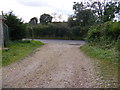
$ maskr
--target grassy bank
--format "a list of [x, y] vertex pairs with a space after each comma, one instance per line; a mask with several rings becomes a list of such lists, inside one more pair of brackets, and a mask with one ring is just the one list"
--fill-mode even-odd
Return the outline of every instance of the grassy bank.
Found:
[[44, 44], [38, 41], [15, 41], [17, 42], [13, 42], [9, 45], [8, 49], [9, 47], [9, 50], [3, 50], [2, 55], [3, 59], [2, 57], [2, 66], [5, 66], [14, 62], [18, 60], [22, 59], [26, 56], [33, 52], [33, 50], [34, 50]]
[[100, 84], [101, 82], [100, 87], [106, 88], [104, 87], [118, 87], [118, 60], [117, 53], [114, 48], [112, 49], [105, 50], [94, 46], [91, 46], [88, 44], [85, 45], [80, 48], [87, 56], [88, 56], [95, 59], [92, 60], [94, 60], [95, 68], [96, 66], [96, 71], [100, 72], [96, 74], [98, 74], [98, 77], [99, 75], [101, 79]]
[[113, 62], [117, 62], [118, 60], [117, 53], [115, 49], [116, 48], [112, 48], [107, 50], [93, 46], [87, 44], [83, 46], [82, 45], [81, 50], [82, 50], [88, 55], [93, 58], [100, 59], [101, 60], [105, 60]]

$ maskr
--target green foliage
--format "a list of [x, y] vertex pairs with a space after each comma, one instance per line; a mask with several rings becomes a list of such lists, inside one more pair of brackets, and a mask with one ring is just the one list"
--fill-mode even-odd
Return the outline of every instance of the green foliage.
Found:
[[2, 55], [3, 53], [2, 66], [5, 66], [14, 62], [18, 60], [22, 59], [26, 56], [33, 52], [33, 50], [37, 49], [36, 48], [41, 46], [42, 45], [44, 44], [38, 41], [27, 41], [29, 40], [25, 41], [27, 40], [22, 41], [18, 40], [20, 41], [11, 42], [10, 46], [8, 48], [10, 49], [6, 51], [4, 49], [3, 51]]
[[70, 36], [72, 36], [69, 38], [74, 39], [78, 39], [83, 40], [85, 37], [87, 33], [88, 29], [88, 27], [84, 27], [76, 26], [75, 27], [71, 27], [69, 31], [70, 32]]
[[94, 24], [96, 17], [96, 16], [93, 12], [93, 10], [87, 8], [86, 5], [85, 5], [81, 2], [82, 3], [74, 2], [73, 8], [74, 12], [74, 15], [69, 17], [68, 20], [69, 26], [89, 26]]
[[13, 12], [10, 12], [4, 15], [5, 19], [5, 23], [8, 25], [9, 31], [10, 40], [15, 41], [13, 40], [18, 40], [24, 38], [26, 33], [25, 30], [26, 32], [26, 26], [22, 21], [22, 20], [18, 18], [18, 17], [13, 14]]
[[52, 18], [53, 18], [51, 15], [47, 14], [42, 14], [40, 17], [40, 23], [44, 24], [48, 24], [48, 23], [52, 22]]
[[118, 58], [120, 61], [120, 36], [119, 36], [116, 43], [116, 49], [118, 52]]
[[95, 26], [91, 26], [88, 32], [87, 39], [89, 41], [98, 41], [99, 42], [100, 37], [101, 33], [99, 29]]
[[[88, 29], [88, 27], [82, 27], [78, 26], [69, 28], [67, 24], [68, 23], [51, 23], [47, 25], [38, 24], [36, 25], [32, 25], [34, 35], [34, 38], [45, 38], [49, 39], [47, 38], [53, 39], [51, 38], [56, 39], [82, 39], [82, 41], [85, 37]], [[29, 38], [31, 38], [32, 34], [31, 25], [27, 27], [29, 28], [28, 29], [27, 32], [30, 33], [26, 36]]]
[[73, 17], [75, 16], [69, 16], [68, 19], [68, 26], [71, 27], [78, 26], [79, 24], [79, 22], [76, 22], [75, 18]]
[[0, 68], [2, 65], [2, 50], [0, 50]]
[[95, 58], [101, 60], [105, 60], [114, 61], [114, 62], [118, 61], [117, 54], [117, 53], [114, 48], [112, 49], [110, 49], [106, 50], [98, 47], [94, 44], [92, 47], [91, 44], [87, 44], [83, 46], [82, 45], [81, 50], [82, 50], [88, 55], [93, 58]]
[[95, 26], [91, 26], [88, 32], [87, 40], [90, 41], [95, 42], [99, 42], [102, 41], [100, 42], [107, 41], [117, 40], [117, 39], [120, 34], [120, 29], [119, 25], [120, 25], [118, 22], [107, 22], [103, 24], [99, 24]]
[[51, 24], [45, 25], [43, 25], [39, 24], [34, 26], [33, 29], [35, 38], [62, 38], [65, 37], [63, 38], [67, 37], [67, 33], [68, 29], [67, 25], [63, 23], [54, 23], [56, 24], [52, 23]]
[[110, 2], [107, 2], [107, 3], [104, 10], [106, 10], [104, 12], [104, 16], [103, 21], [105, 22], [114, 20], [112, 19], [115, 18], [115, 13], [118, 13], [116, 12], [117, 10], [117, 2], [112, 2], [114, 3]]
[[38, 22], [38, 21], [37, 17], [34, 17], [30, 19], [29, 23], [32, 24], [37, 24]]
[[97, 25], [95, 26], [91, 26], [88, 32], [87, 39], [87, 41], [90, 43], [88, 44], [94, 48], [92, 49], [96, 49], [97, 46], [97, 51], [99, 47], [99, 51], [100, 53], [95, 52], [94, 54], [95, 50], [91, 50], [91, 53], [95, 55], [96, 57], [104, 59], [105, 58], [109, 60], [119, 60], [120, 46], [120, 33], [119, 22], [105, 22], [107, 23]]
[[[81, 3], [77, 2], [74, 2], [73, 8], [74, 12], [74, 15], [73, 15], [76, 20], [73, 20], [77, 22], [76, 23], [78, 22], [78, 25], [82, 25], [86, 26], [84, 25], [89, 25], [89, 24], [91, 25], [95, 23], [101, 23], [109, 21], [111, 21], [115, 18], [115, 14], [119, 14], [120, 8], [119, 10], [120, 6], [120, 2], [116, 1], [111, 1], [113, 2], [109, 1], [104, 2], [96, 1], [92, 1], [92, 0], [89, 2], [85, 2], [87, 3], [79, 2]], [[83, 20], [83, 22], [80, 21]]]

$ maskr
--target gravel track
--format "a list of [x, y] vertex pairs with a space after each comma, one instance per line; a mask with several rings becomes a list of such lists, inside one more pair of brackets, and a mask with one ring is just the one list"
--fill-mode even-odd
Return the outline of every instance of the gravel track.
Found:
[[3, 68], [3, 88], [94, 88], [98, 86], [97, 82], [98, 78], [95, 72], [95, 69], [92, 61], [81, 52], [79, 48], [81, 46], [79, 45], [60, 44], [54, 43], [48, 43], [41, 47], [36, 50], [36, 52], [35, 52], [22, 60], [21, 60]]

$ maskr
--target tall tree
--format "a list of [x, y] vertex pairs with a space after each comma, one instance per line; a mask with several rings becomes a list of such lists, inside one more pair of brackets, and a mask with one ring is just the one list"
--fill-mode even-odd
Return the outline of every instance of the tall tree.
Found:
[[51, 15], [47, 14], [42, 14], [40, 17], [40, 23], [44, 24], [48, 24], [48, 23], [52, 22], [53, 17]]
[[[78, 2], [74, 2], [73, 9], [74, 10], [74, 16], [73, 17], [69, 18], [69, 20], [68, 21], [72, 24], [75, 23], [74, 25], [77, 25], [77, 26], [89, 26], [89, 25], [92, 25], [95, 19], [94, 19], [95, 18], [95, 16], [92, 10], [87, 8], [87, 5], [88, 3], [85, 4], [85, 5], [82, 2], [81, 3], [78, 3]], [[76, 23], [75, 22], [76, 22]]]
[[107, 3], [104, 10], [104, 16], [103, 21], [105, 22], [114, 20], [112, 19], [115, 18], [115, 14], [119, 12], [118, 9], [117, 2], [107, 2]]
[[105, 3], [103, 2], [97, 1], [99, 2], [93, 2], [90, 6], [92, 10], [93, 10], [96, 15], [98, 15], [98, 19], [96, 19], [100, 22], [102, 22], [103, 18], [103, 15]]

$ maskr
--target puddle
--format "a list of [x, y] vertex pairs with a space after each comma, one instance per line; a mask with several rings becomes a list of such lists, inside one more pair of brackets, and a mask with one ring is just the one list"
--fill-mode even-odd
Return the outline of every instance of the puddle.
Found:
[[82, 44], [73, 43], [71, 44], [68, 45], [80, 45]]

